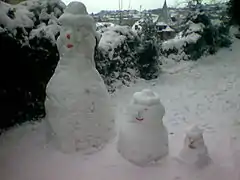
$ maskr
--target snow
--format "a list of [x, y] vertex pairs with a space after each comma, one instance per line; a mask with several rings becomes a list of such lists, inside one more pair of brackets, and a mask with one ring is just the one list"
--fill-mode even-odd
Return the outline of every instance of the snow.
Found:
[[51, 17], [50, 16], [47, 12], [47, 9], [42, 9], [41, 14], [40, 12], [39, 18], [41, 21], [46, 20], [47, 20]]
[[97, 22], [96, 25], [98, 34], [99, 33], [103, 33], [109, 28], [107, 27], [111, 27], [115, 26], [115, 24], [108, 22]]
[[[84, 156], [80, 154], [67, 155], [57, 151], [45, 143], [45, 133], [44, 120], [41, 123], [29, 124], [14, 128], [0, 137], [0, 168], [1, 180], [64, 180], [68, 179], [73, 180], [79, 179], [84, 180], [97, 180], [102, 179], [109, 180], [113, 179], [120, 180], [134, 180], [132, 179], [144, 180], [148, 179], [155, 180], [163, 179], [168, 180], [184, 179], [185, 180], [224, 180], [228, 179], [235, 180], [240, 180], [240, 145], [239, 141], [240, 135], [240, 122], [239, 118], [240, 114], [240, 95], [239, 91], [240, 85], [240, 73], [239, 69], [240, 63], [239, 59], [240, 55], [239, 49], [240, 45], [240, 41], [236, 41], [232, 46], [232, 51], [225, 49], [220, 50], [215, 56], [206, 57], [188, 67], [184, 61], [184, 68], [180, 67], [182, 63], [176, 65], [176, 72], [172, 66], [170, 74], [165, 71], [157, 80], [149, 82], [141, 81], [130, 87], [119, 90], [112, 97], [117, 117], [117, 124], [121, 124], [123, 119], [122, 114], [122, 110], [135, 92], [147, 87], [158, 93], [166, 110], [166, 114], [163, 119], [169, 133], [169, 156], [154, 165], [144, 168], [135, 166], [123, 159], [117, 151], [115, 142], [109, 144], [101, 151], [89, 156]], [[199, 124], [200, 128], [204, 130], [204, 140], [208, 150], [212, 163], [202, 169], [199, 169], [176, 161], [184, 141], [185, 128], [194, 123]]]
[[169, 26], [164, 22], [157, 22], [156, 25], [159, 26]]
[[150, 106], [153, 105], [158, 104], [160, 103], [158, 95], [151, 91], [152, 90], [146, 89], [140, 92], [136, 92], [133, 96], [134, 102], [138, 104]]
[[197, 33], [195, 32], [202, 33], [205, 26], [205, 25], [201, 23], [196, 23], [198, 24], [191, 22], [189, 22], [189, 27], [186, 33], [186, 34]]
[[168, 26], [164, 29], [160, 31], [167, 32], [174, 32], [174, 30], [170, 27]]
[[141, 22], [142, 24], [144, 20], [142, 19], [138, 20], [137, 23], [136, 21], [132, 27], [132, 31], [136, 33], [140, 33], [142, 30]]
[[44, 24], [40, 24], [38, 28], [37, 29], [33, 29], [30, 34], [29, 39], [32, 39], [36, 37], [40, 38], [45, 37], [48, 39], [50, 39], [53, 44], [57, 43], [56, 42], [56, 40], [55, 36], [59, 33], [61, 29], [59, 25], [55, 23], [54, 23], [52, 24], [51, 24], [47, 26]]
[[196, 33], [192, 33], [184, 37], [180, 37], [178, 36], [173, 39], [171, 39], [167, 41], [163, 42], [162, 47], [163, 50], [166, 51], [170, 49], [177, 49], [179, 50], [188, 44], [193, 44], [197, 42], [201, 37], [202, 36]]
[[[30, 12], [25, 8], [21, 6], [12, 6], [3, 2], [1, 2], [0, 7], [0, 24], [1, 24], [5, 27], [10, 30], [12, 30], [18, 27], [26, 27], [30, 28], [34, 26], [34, 24], [33, 20], [34, 14]], [[12, 9], [14, 12], [15, 16], [13, 19], [8, 16], [7, 14], [10, 9]]]
[[86, 9], [82, 3], [72, 2], [74, 3], [70, 3], [64, 14], [59, 19], [62, 25], [62, 29], [59, 37], [57, 43], [60, 53], [60, 60], [53, 75], [48, 84], [46, 89], [47, 97], [45, 102], [46, 114], [46, 118], [47, 138], [51, 145], [54, 145], [57, 150], [66, 153], [71, 153], [80, 152], [89, 154], [97, 151], [104, 147], [104, 145], [114, 138], [114, 118], [110, 102], [110, 98], [103, 80], [96, 69], [93, 57], [94, 49], [96, 44], [94, 28], [95, 26], [93, 19], [84, 11], [79, 11], [79, 14], [76, 14], [76, 10]]
[[110, 27], [106, 29], [104, 33], [102, 35], [101, 39], [99, 43], [99, 48], [103, 50], [109, 54], [109, 58], [112, 59], [114, 52], [114, 50], [124, 42], [127, 38], [127, 36], [130, 38], [134, 36], [134, 35], [130, 33], [132, 31], [126, 26], [113, 26], [115, 27]]

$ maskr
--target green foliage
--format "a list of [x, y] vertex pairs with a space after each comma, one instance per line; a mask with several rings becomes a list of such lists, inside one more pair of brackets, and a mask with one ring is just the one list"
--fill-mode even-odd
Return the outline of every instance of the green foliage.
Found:
[[[46, 95], [45, 92], [45, 88], [50, 78], [53, 74], [59, 59], [59, 56], [56, 44], [52, 42], [52, 40], [47, 37], [44, 31], [41, 37], [40, 36], [30, 37], [31, 31], [37, 29], [38, 25], [42, 23], [39, 19], [40, 12], [46, 7], [47, 2], [39, 1], [34, 5], [28, 6], [23, 2], [22, 7], [27, 6], [26, 9], [34, 13], [33, 21], [35, 26], [31, 28], [17, 27], [13, 32], [1, 25], [2, 30], [0, 34], [0, 41], [1, 63], [0, 76], [2, 77], [0, 93], [0, 106], [2, 107], [2, 111], [0, 125], [0, 134], [2, 129], [6, 129], [17, 124], [20, 124], [27, 121], [36, 120], [44, 117], [45, 113], [44, 103]], [[7, 5], [9, 8], [7, 14], [9, 18], [14, 19], [16, 15], [16, 10], [12, 5]], [[56, 0], [53, 4], [54, 8], [58, 5], [59, 9], [58, 14], [63, 13], [63, 9]], [[52, 6], [51, 13], [54, 10]], [[56, 6], [54, 6], [55, 2]]]
[[[224, 18], [216, 23], [213, 24], [208, 14], [207, 14], [202, 10], [198, 10], [190, 13], [185, 22], [187, 25], [182, 32], [182, 39], [180, 39], [182, 46], [177, 48], [173, 44], [172, 48], [163, 50], [163, 54], [166, 56], [173, 54], [177, 55], [175, 60], [196, 60], [203, 56], [203, 55], [216, 53], [220, 48], [224, 47], [228, 47], [232, 44], [229, 32], [230, 25], [226, 22]], [[197, 38], [196, 42], [191, 40], [191, 38]]]
[[198, 32], [201, 36], [201, 37], [197, 42], [196, 44], [189, 44], [186, 49], [186, 53], [191, 55], [191, 58], [196, 60], [196, 59], [200, 58], [203, 54], [213, 54], [217, 52], [219, 48], [225, 47], [229, 47], [232, 43], [230, 39], [229, 32], [229, 28], [230, 28], [229, 24], [222, 22], [218, 24], [213, 25], [207, 14], [204, 13], [204, 11], [198, 12], [198, 11], [193, 13], [190, 17], [191, 21], [197, 24], [200, 23], [204, 24], [204, 27], [202, 32]]
[[[49, 39], [43, 38], [37, 38], [31, 39], [27, 45], [23, 45], [21, 42], [23, 37], [22, 34], [21, 29], [18, 29], [18, 36], [14, 36], [11, 32], [5, 31], [4, 33], [0, 33], [0, 49], [2, 58], [1, 61], [1, 77], [3, 77], [1, 84], [2, 87], [0, 91], [0, 106], [2, 107], [2, 111], [0, 125], [0, 129], [5, 129], [14, 125], [23, 123], [27, 121], [36, 120], [44, 117], [45, 113], [44, 105], [45, 95], [45, 87], [53, 73], [59, 58], [57, 47]], [[15, 53], [8, 53], [13, 52]]]
[[159, 71], [159, 52], [158, 44], [160, 44], [160, 43], [157, 38], [157, 31], [156, 26], [152, 19], [150, 15], [145, 15], [142, 22], [140, 24], [142, 28], [141, 37], [141, 45], [139, 49], [139, 59], [138, 64], [140, 73], [140, 77], [147, 80], [153, 79], [158, 77]]

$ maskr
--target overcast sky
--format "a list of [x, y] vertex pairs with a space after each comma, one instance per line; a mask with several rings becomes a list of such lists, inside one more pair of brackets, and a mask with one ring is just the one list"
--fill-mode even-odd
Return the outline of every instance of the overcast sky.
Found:
[[[115, 10], [119, 8], [118, 1], [119, 0], [78, 0], [85, 4], [87, 8], [89, 13], [94, 12], [98, 12], [101, 10]], [[158, 8], [163, 6], [164, 0], [123, 0], [123, 9], [128, 9], [129, 5], [129, 1], [131, 1], [131, 5], [132, 9], [136, 9], [138, 10], [140, 9], [140, 5], [142, 5], [142, 9], [149, 9]], [[174, 5], [177, 0], [167, 0], [167, 2], [169, 6]], [[63, 0], [64, 3], [67, 4], [73, 0]]]

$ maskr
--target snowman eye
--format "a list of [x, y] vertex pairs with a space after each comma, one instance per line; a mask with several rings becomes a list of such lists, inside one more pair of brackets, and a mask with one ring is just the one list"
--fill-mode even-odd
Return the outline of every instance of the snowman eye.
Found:
[[66, 38], [69, 39], [71, 38], [71, 35], [70, 34], [66, 34]]

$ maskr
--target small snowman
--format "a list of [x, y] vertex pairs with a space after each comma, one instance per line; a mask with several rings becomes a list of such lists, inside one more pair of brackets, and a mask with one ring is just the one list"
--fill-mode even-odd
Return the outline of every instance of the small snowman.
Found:
[[72, 153], [80, 151], [84, 153], [92, 153], [100, 149], [114, 137], [114, 111], [111, 106], [110, 97], [103, 80], [95, 67], [94, 58], [94, 49], [96, 45], [96, 26], [94, 20], [87, 12], [85, 5], [80, 2], [71, 2], [66, 8], [63, 15], [58, 19], [61, 24], [61, 30], [60, 35], [57, 41], [58, 49], [60, 53], [60, 59], [54, 74], [48, 83], [46, 91], [47, 97], [45, 102], [46, 116], [46, 124], [48, 129], [47, 136], [54, 145], [64, 153]]
[[133, 96], [131, 103], [126, 107], [124, 114], [124, 118], [122, 124], [120, 128], [118, 140], [117, 145], [117, 151], [121, 154], [123, 158], [136, 165], [140, 166], [144, 166], [159, 160], [168, 154], [168, 132], [163, 124], [162, 119], [165, 113], [165, 109], [161, 103], [158, 94], [148, 89], [145, 89], [140, 92], [136, 92]]
[[211, 161], [210, 157], [209, 156], [208, 150], [205, 144], [203, 136], [203, 131], [196, 125], [192, 125], [189, 129], [188, 127], [186, 134], [184, 142], [184, 146], [180, 153], [179, 157], [180, 161], [190, 165], [193, 165], [200, 168], [204, 167], [210, 163]]

